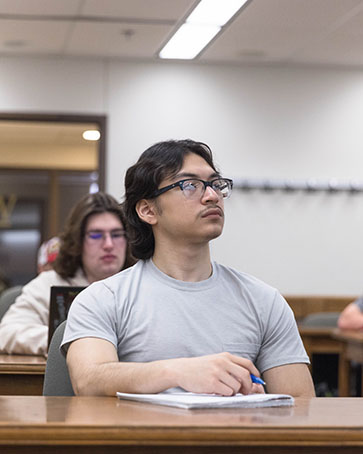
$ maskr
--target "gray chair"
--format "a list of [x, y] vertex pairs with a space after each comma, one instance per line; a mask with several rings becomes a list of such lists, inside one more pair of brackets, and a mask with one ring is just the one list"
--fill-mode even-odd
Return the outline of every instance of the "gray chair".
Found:
[[3, 291], [0, 296], [0, 321], [9, 308], [15, 301], [16, 298], [21, 294], [22, 290], [22, 286], [20, 285], [18, 286], [11, 287]]
[[65, 358], [59, 348], [63, 338], [64, 329], [66, 325], [66, 321], [63, 321], [54, 332], [49, 348], [44, 380], [43, 391], [43, 396], [75, 396], [69, 374]]
[[299, 322], [299, 326], [306, 327], [336, 327], [340, 312], [318, 312], [309, 314], [303, 319]]

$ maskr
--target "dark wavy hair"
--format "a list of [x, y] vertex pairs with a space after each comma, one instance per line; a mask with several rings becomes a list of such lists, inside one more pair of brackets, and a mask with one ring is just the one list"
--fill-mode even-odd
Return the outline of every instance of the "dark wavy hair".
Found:
[[217, 172], [216, 168], [214, 164], [211, 150], [207, 144], [187, 139], [185, 140], [173, 140], [156, 143], [145, 151], [142, 154], [136, 163], [127, 170], [125, 178], [125, 200], [123, 204], [124, 211], [127, 219], [129, 230], [129, 240], [133, 256], [139, 259], [147, 259], [153, 256], [155, 244], [153, 232], [151, 226], [140, 219], [136, 211], [136, 206], [137, 202], [143, 199], [149, 199], [153, 198], [153, 194], [158, 188], [162, 180], [172, 177], [177, 174], [183, 165], [184, 159], [187, 154], [192, 153], [196, 154], [203, 158], [213, 170]]
[[[107, 212], [113, 213], [119, 218], [127, 234], [127, 226], [124, 214], [120, 205], [113, 196], [100, 192], [92, 194], [88, 194], [81, 199], [72, 209], [66, 221], [64, 229], [60, 236], [61, 244], [59, 253], [53, 267], [58, 274], [65, 279], [73, 277], [78, 269], [82, 266], [82, 251], [86, 225], [90, 216]], [[125, 263], [121, 269], [125, 269], [134, 264], [135, 262], [130, 252], [130, 247], [128, 242], [127, 246]]]

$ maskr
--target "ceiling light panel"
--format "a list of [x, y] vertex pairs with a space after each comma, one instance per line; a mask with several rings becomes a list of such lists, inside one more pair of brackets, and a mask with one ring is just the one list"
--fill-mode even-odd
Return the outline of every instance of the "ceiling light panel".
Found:
[[234, 15], [248, 0], [202, 0], [192, 12], [187, 19], [186, 22], [195, 24], [216, 25], [222, 26], [226, 24]]
[[187, 23], [182, 25], [169, 41], [159, 54], [160, 57], [164, 59], [170, 58], [171, 59], [191, 59], [195, 58], [214, 36], [219, 32], [221, 27], [217, 26], [201, 26]]
[[163, 59], [194, 59], [220, 31], [223, 26], [227, 23], [248, 0], [202, 0], [186, 19], [184, 23], [175, 33], [159, 53], [159, 57]]

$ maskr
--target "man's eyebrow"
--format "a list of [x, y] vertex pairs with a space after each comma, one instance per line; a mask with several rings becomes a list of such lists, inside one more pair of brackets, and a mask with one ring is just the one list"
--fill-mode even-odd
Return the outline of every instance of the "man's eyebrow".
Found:
[[[185, 172], [181, 172], [181, 173], [176, 174], [174, 178], [178, 180], [178, 179], [191, 178], [195, 178], [200, 179], [200, 177], [198, 174]], [[208, 180], [215, 178], [219, 178], [220, 176], [220, 174], [216, 172], [213, 172], [208, 178]]]

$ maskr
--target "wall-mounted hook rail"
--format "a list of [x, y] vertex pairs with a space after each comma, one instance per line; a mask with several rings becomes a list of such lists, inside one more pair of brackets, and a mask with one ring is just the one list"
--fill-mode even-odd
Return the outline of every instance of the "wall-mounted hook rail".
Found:
[[287, 179], [275, 179], [253, 178], [234, 178], [234, 188], [237, 189], [247, 191], [254, 190], [271, 191], [280, 190], [288, 192], [297, 191], [315, 192], [320, 191], [324, 191], [332, 193], [341, 192], [345, 192], [354, 193], [363, 192], [363, 181], [352, 180], [346, 181], [333, 178], [324, 180], [312, 179], [299, 180]]

